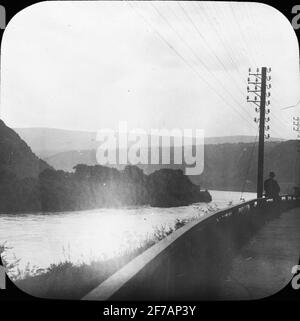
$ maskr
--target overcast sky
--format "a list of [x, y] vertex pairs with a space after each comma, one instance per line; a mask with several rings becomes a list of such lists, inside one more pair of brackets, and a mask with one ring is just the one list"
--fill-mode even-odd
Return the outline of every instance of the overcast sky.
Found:
[[206, 136], [257, 135], [257, 126], [252, 120], [256, 116], [254, 104], [246, 103], [248, 67], [272, 67], [271, 111], [270, 134], [274, 137], [292, 137], [291, 117], [300, 111], [299, 107], [281, 111], [283, 107], [294, 104], [299, 100], [299, 50], [296, 36], [288, 20], [278, 11], [267, 5], [254, 3], [164, 2], [94, 2], [60, 2], [50, 1], [30, 6], [16, 15], [8, 25], [4, 34], [1, 50], [1, 118], [11, 127], [43, 127], [86, 130], [97, 130], [103, 128], [117, 129], [119, 120], [127, 120], [129, 128], [194, 128], [205, 129]]

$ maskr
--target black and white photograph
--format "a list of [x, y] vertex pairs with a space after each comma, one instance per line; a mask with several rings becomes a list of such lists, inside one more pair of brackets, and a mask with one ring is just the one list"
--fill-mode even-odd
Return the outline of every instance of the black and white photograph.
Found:
[[[245, 301], [269, 298], [288, 286], [292, 291], [300, 288], [300, 108], [299, 46], [296, 33], [297, 19], [291, 22], [281, 12], [270, 5], [256, 2], [207, 1], [48, 1], [36, 3], [20, 11], [10, 19], [4, 28], [1, 46], [0, 129], [0, 289], [5, 295], [5, 274], [24, 294], [37, 298], [62, 300], [109, 301]], [[195, 305], [152, 311], [123, 310], [132, 318], [145, 313], [177, 315], [196, 314]], [[103, 314], [120, 316], [123, 312], [112, 307]]]

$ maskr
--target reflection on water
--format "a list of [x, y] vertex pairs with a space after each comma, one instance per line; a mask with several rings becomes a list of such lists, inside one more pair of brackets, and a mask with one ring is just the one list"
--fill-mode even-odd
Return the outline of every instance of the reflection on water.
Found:
[[[74, 262], [88, 262], [94, 258], [108, 258], [116, 255], [126, 249], [138, 246], [142, 241], [152, 237], [156, 227], [173, 227], [177, 219], [185, 219], [193, 217], [199, 217], [205, 214], [209, 208], [223, 208], [228, 206], [229, 202], [238, 203], [240, 198], [240, 192], [230, 192], [212, 191], [213, 202], [209, 204], [200, 203], [182, 207], [170, 208], [161, 208], [143, 207], [127, 209], [100, 209], [96, 210], [49, 214], [0, 215], [0, 243], [6, 241], [12, 248], [8, 253], [11, 257], [13, 253], [20, 260], [20, 267], [28, 262], [32, 265], [36, 265], [40, 267], [46, 267], [53, 263], [69, 259]], [[242, 196], [247, 200], [255, 197], [254, 193], [246, 193]]]

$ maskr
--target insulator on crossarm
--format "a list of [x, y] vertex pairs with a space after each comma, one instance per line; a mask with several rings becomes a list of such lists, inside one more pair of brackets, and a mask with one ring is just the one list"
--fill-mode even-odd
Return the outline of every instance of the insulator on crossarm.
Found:
[[270, 117], [266, 117], [265, 121], [268, 122], [270, 121]]
[[268, 124], [266, 127], [265, 125], [265, 129], [267, 132], [270, 128], [270, 126]]
[[248, 77], [247, 81], [250, 82], [250, 78]]
[[261, 111], [260, 110], [260, 109], [256, 107], [255, 110], [257, 112]]
[[266, 136], [265, 134], [265, 139], [269, 139], [270, 137], [270, 135], [268, 133]]
[[266, 109], [266, 114], [269, 114], [270, 113], [270, 109]]
[[268, 71], [270, 74], [271, 71], [271, 67], [269, 67]]
[[259, 118], [255, 117], [254, 120], [254, 122], [258, 123], [259, 122]]
[[268, 89], [271, 89], [272, 87], [270, 83], [268, 86]]
[[259, 72], [259, 68], [256, 69], [257, 73]]
[[247, 90], [249, 93], [250, 88], [251, 87], [247, 86]]
[[249, 101], [249, 96], [247, 96], [247, 101]]
[[267, 94], [267, 97], [270, 97], [271, 95], [271, 93], [269, 91]]
[[268, 78], [269, 82], [271, 80], [271, 76], [269, 76]]
[[248, 69], [249, 73], [251, 73], [251, 68]]
[[255, 102], [257, 100], [257, 96], [255, 96], [254, 98]]

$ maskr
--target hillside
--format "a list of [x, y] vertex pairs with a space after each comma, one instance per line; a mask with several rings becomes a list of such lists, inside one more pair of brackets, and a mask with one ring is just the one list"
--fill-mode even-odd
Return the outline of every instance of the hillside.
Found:
[[[204, 172], [198, 176], [191, 176], [190, 180], [196, 184], [209, 189], [226, 190], [234, 190], [239, 191], [243, 189], [246, 191], [256, 191], [257, 155], [257, 144], [249, 143], [225, 143], [223, 144], [206, 144], [204, 150]], [[271, 170], [276, 172], [278, 181], [280, 182], [284, 192], [291, 192], [297, 181], [296, 164], [297, 156], [297, 142], [293, 141], [271, 142], [265, 143], [265, 170], [266, 176]], [[60, 153], [44, 159], [55, 168], [67, 171], [73, 171], [73, 167], [79, 163], [90, 165], [97, 165], [96, 150], [84, 150], [80, 151], [72, 151]], [[174, 165], [171, 161], [171, 165], [138, 165], [146, 174], [150, 174], [162, 168], [177, 169], [185, 169], [180, 165]], [[123, 169], [125, 165], [119, 165], [117, 169]]]
[[18, 134], [4, 124], [3, 120], [0, 120], [0, 173], [10, 173], [21, 179], [28, 177], [38, 177], [39, 173], [46, 169], [50, 167], [46, 162], [40, 159], [34, 154], [29, 146], [22, 140]]
[[[255, 191], [257, 178], [257, 160], [258, 156], [257, 143], [253, 150], [253, 144], [222, 144], [217, 147], [212, 145], [206, 146], [205, 151], [204, 171], [202, 175], [191, 180], [196, 183], [201, 183], [201, 186], [211, 189], [232, 190], [240, 191], [242, 188], [246, 191]], [[296, 185], [299, 173], [296, 162], [299, 155], [297, 152], [297, 141], [287, 141], [283, 142], [267, 142], [265, 145], [265, 155], [264, 166], [265, 178], [270, 171], [274, 171], [277, 179], [281, 186], [282, 192], [287, 193], [292, 192], [292, 188]]]
[[13, 130], [6, 126], [2, 120], [0, 120], [0, 213], [10, 213], [20, 211], [30, 212], [41, 208], [40, 204], [38, 182], [38, 178], [41, 172], [51, 168], [47, 163], [41, 160], [32, 152], [30, 148]]

